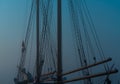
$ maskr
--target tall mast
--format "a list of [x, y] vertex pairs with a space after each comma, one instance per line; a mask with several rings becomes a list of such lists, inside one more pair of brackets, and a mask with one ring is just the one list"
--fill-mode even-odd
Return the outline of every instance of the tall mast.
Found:
[[38, 83], [40, 79], [39, 80], [40, 76], [39, 63], [40, 63], [39, 60], [40, 62], [39, 57], [39, 0], [36, 0], [36, 71], [37, 79], [37, 83]]
[[57, 45], [58, 49], [57, 54], [58, 58], [57, 56], [57, 84], [62, 84], [62, 11], [61, 4], [61, 0], [58, 0], [57, 3], [57, 29], [58, 27], [57, 32], [57, 41], [58, 41]]

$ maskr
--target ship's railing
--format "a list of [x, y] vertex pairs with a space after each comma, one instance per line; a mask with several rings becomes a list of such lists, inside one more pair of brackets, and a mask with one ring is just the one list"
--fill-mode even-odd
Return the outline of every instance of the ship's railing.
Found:
[[[116, 69], [112, 70], [111, 70], [107, 72], [102, 72], [90, 75], [84, 76], [85, 77], [80, 77], [68, 80], [64, 80], [63, 83], [66, 83], [76, 81], [83, 80], [87, 79], [92, 78], [103, 76], [113, 74], [118, 72], [118, 70]], [[76, 72], [87, 69], [93, 67], [97, 66], [101, 64], [103, 64], [107, 62], [109, 62], [113, 59], [109, 58], [104, 60], [88, 65], [83, 67], [82, 67], [69, 71], [62, 74], [62, 76], [69, 75]], [[55, 70], [54, 72], [50, 72], [45, 74], [42, 74], [42, 76], [47, 76], [51, 75], [56, 74]], [[46, 80], [44, 81], [54, 81], [56, 80], [48, 79]]]

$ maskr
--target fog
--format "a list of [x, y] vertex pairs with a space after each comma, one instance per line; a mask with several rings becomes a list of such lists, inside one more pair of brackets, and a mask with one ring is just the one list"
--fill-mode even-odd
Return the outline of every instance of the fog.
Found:
[[[26, 29], [29, 12], [30, 9], [29, 8], [31, 4], [31, 0], [0, 0], [0, 84], [13, 84], [13, 79], [16, 75], [17, 69], [17, 65], [19, 61], [21, 52], [21, 43], [24, 37]], [[112, 57], [113, 59], [112, 63], [115, 63], [115, 67], [119, 69], [120, 71], [120, 63], [119, 65], [120, 53], [120, 1], [118, 0], [86, 0], [87, 3], [91, 14], [93, 18], [94, 23], [96, 27], [97, 32], [104, 50], [106, 56], [108, 57]], [[118, 75], [114, 75], [118, 81], [119, 79], [120, 73], [116, 74]], [[67, 31], [66, 28], [64, 32]], [[64, 10], [63, 12], [65, 12]]]

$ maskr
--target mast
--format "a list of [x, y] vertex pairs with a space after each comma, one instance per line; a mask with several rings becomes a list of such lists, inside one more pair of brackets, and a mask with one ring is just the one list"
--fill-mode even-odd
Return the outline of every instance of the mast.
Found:
[[62, 74], [61, 76], [62, 72], [62, 12], [61, 14], [62, 10], [61, 5], [61, 0], [58, 0], [57, 3], [57, 29], [58, 27], [57, 32], [57, 43], [58, 41], [57, 45], [58, 49], [57, 54], [57, 84], [62, 84]]
[[36, 0], [36, 71], [37, 79], [37, 83], [39, 83], [40, 77], [39, 62], [40, 64], [39, 60], [40, 62], [39, 57], [39, 0]]

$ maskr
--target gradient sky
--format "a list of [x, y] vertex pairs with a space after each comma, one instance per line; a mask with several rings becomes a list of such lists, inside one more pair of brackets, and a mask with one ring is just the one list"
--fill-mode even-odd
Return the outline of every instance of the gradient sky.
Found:
[[[24, 37], [25, 31], [26, 29], [28, 16], [30, 3], [31, 0], [0, 0], [0, 84], [13, 84], [13, 78], [15, 77], [16, 69], [17, 71], [16, 66], [19, 60], [20, 52], [21, 42]], [[101, 41], [105, 55], [109, 56], [113, 58], [113, 63], [115, 63], [117, 68], [120, 70], [120, 66], [119, 62], [120, 56], [120, 0], [86, 0], [87, 3], [91, 14], [92, 14], [93, 20], [95, 24], [96, 28], [97, 31]], [[118, 80], [120, 78], [120, 74], [119, 74], [117, 75], [116, 76]], [[65, 12], [64, 10], [63, 12]]]

